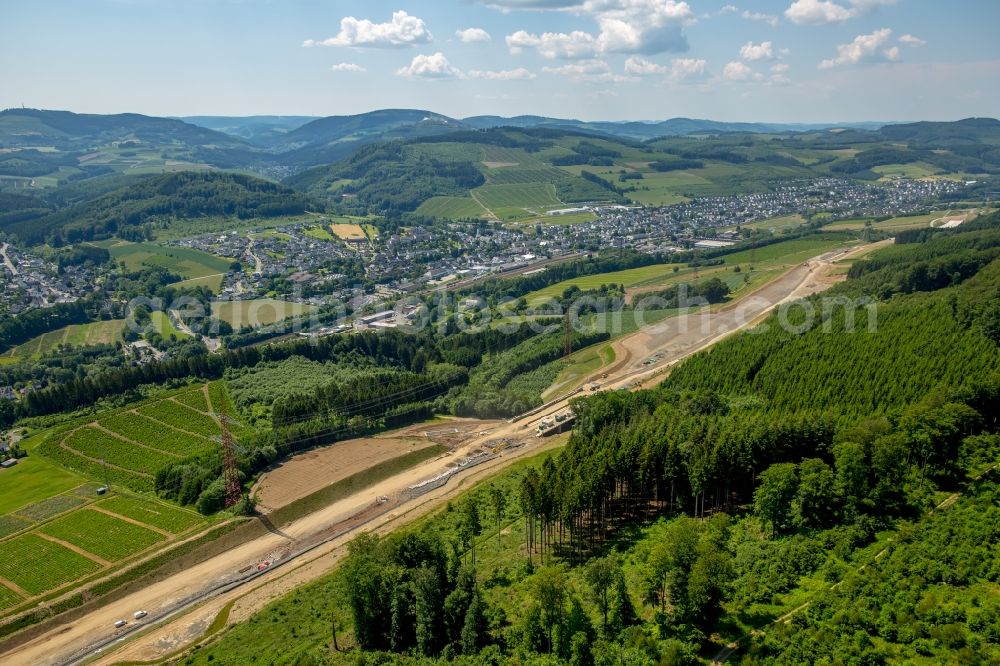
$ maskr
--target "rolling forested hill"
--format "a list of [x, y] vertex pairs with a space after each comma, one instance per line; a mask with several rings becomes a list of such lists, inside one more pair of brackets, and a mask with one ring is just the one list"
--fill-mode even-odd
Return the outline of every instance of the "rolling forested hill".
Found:
[[[777, 126], [739, 125], [675, 119], [661, 123], [586, 123], [530, 116], [509, 119], [513, 126], [493, 126], [506, 120], [487, 116], [461, 121], [422, 110], [384, 110], [351, 116], [334, 116], [305, 123], [245, 119], [228, 128], [235, 133], [258, 126], [264, 128], [254, 142], [177, 120], [128, 114], [99, 116], [12, 108], [0, 115], [0, 190], [41, 198], [45, 205], [26, 206], [5, 199], [0, 216], [8, 225], [42, 217], [42, 211], [84, 202], [91, 193], [130, 186], [136, 176], [236, 168], [253, 171], [315, 198], [336, 213], [395, 215], [415, 213], [418, 217], [452, 219], [482, 218], [506, 221], [536, 219], [555, 209], [591, 202], [667, 205], [695, 197], [765, 191], [794, 179], [833, 177], [872, 181], [893, 178], [943, 177], [981, 181], [979, 192], [992, 192], [991, 182], [1000, 175], [1000, 120], [974, 118], [952, 123], [917, 123], [890, 125], [874, 130], [861, 127], [793, 130]], [[64, 222], [55, 217], [29, 235], [39, 239]]]
[[281, 153], [283, 162], [304, 166], [333, 162], [347, 156], [364, 145], [382, 141], [415, 139], [468, 129], [462, 122], [429, 111], [405, 109], [387, 109], [351, 116], [333, 116], [317, 119], [303, 125], [272, 142], [269, 147], [271, 151]]
[[967, 137], [945, 149], [935, 143], [947, 131], [938, 125], [891, 126], [892, 137], [909, 136], [907, 144], [875, 132], [855, 130], [774, 136], [742, 133], [703, 137], [669, 137], [643, 142], [621, 138], [602, 137], [576, 130], [545, 128], [497, 128], [468, 131], [365, 147], [340, 162], [311, 168], [285, 180], [288, 185], [328, 201], [332, 205], [352, 213], [412, 213], [451, 218], [484, 217], [518, 219], [577, 202], [630, 202], [650, 205], [675, 203], [686, 198], [766, 190], [790, 179], [831, 177], [873, 180], [896, 173], [925, 174], [1000, 174], [1000, 154], [991, 142], [1000, 140], [1000, 122], [975, 120], [946, 124], [949, 135]]
[[275, 183], [244, 175], [213, 172], [182, 172], [141, 179], [82, 203], [76, 204], [44, 216], [30, 216], [41, 210], [40, 204], [32, 198], [9, 203], [22, 207], [23, 219], [12, 213], [7, 224], [0, 223], [0, 229], [12, 233], [29, 242], [38, 242], [56, 236], [66, 241], [73, 242], [117, 235], [124, 238], [144, 237], [143, 225], [154, 223], [166, 225], [173, 219], [224, 216], [243, 218], [263, 218], [304, 213], [308, 197]]
[[29, 146], [53, 146], [65, 150], [82, 149], [116, 141], [131, 140], [138, 142], [165, 143], [182, 143], [187, 145], [231, 147], [245, 146], [245, 142], [222, 133], [178, 120], [130, 113], [109, 115], [81, 114], [65, 111], [14, 108], [0, 111], [0, 147]]

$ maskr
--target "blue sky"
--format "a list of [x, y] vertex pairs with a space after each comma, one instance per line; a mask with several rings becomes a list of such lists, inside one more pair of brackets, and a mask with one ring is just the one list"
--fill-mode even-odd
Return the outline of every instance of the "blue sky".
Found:
[[103, 113], [131, 111], [156, 115], [348, 114], [389, 107], [425, 108], [452, 116], [535, 114], [586, 119], [659, 119], [682, 116], [728, 120], [789, 122], [936, 119], [1000, 115], [1000, 0], [987, 0], [437, 0], [432, 2], [405, 0], [1, 0], [0, 13], [0, 104]]

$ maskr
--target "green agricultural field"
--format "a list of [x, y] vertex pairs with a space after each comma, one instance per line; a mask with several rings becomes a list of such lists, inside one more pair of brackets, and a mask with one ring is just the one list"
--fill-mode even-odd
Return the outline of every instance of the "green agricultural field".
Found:
[[940, 173], [939, 169], [923, 162], [914, 162], [905, 164], [891, 164], [875, 166], [871, 170], [887, 178], [925, 178]]
[[206, 393], [199, 387], [195, 389], [183, 392], [173, 396], [173, 400], [199, 411], [208, 413], [210, 411], [206, 399]]
[[538, 158], [522, 149], [490, 145], [483, 145], [481, 149], [481, 161], [489, 168], [499, 168], [502, 166], [521, 166], [525, 165], [534, 166], [542, 163]]
[[755, 259], [754, 266], [756, 270], [771, 270], [791, 266], [831, 250], [858, 244], [858, 238], [839, 234], [819, 236], [785, 241], [758, 248], [756, 250], [748, 249], [723, 256], [727, 266], [750, 265], [751, 257]]
[[8, 608], [17, 604], [22, 600], [22, 598], [4, 586], [0, 585], [0, 609]]
[[311, 312], [314, 308], [308, 304], [296, 303], [267, 298], [241, 301], [216, 302], [212, 303], [212, 315], [220, 320], [228, 322], [236, 329], [246, 326], [261, 326], [268, 325], [286, 318]]
[[172, 506], [163, 502], [128, 496], [118, 495], [99, 502], [94, 506], [99, 508], [143, 523], [169, 532], [176, 535], [205, 522], [205, 518], [194, 512]]
[[538, 305], [551, 298], [559, 299], [567, 288], [575, 285], [583, 291], [596, 289], [605, 284], [623, 284], [625, 288], [654, 287], [666, 286], [678, 282], [691, 282], [718, 275], [733, 287], [741, 286], [744, 278], [742, 274], [731, 272], [735, 265], [747, 266], [753, 255], [755, 259], [755, 279], [765, 273], [769, 275], [774, 271], [799, 263], [827, 251], [856, 244], [858, 240], [842, 235], [831, 235], [785, 241], [759, 248], [755, 251], [748, 249], [724, 256], [724, 265], [695, 269], [682, 264], [660, 264], [569, 279], [530, 293], [524, 296], [530, 305]]
[[100, 459], [88, 457], [61, 445], [63, 434], [53, 434], [38, 447], [38, 451], [49, 459], [66, 468], [103, 482], [105, 478], [114, 486], [122, 485], [141, 492], [153, 491], [154, 487], [152, 476], [133, 472], [110, 465], [102, 465]]
[[[164, 418], [169, 418], [175, 423], [166, 423], [147, 417], [147, 412], [122, 412], [102, 417], [100, 421], [101, 426], [129, 440], [141, 443], [152, 442], [156, 448], [174, 455], [189, 456], [201, 453], [214, 446], [208, 436], [198, 437], [172, 428], [177, 421], [184, 425], [188, 416], [212, 420], [208, 416], [166, 401], [161, 403], [154, 403], [143, 410], [163, 405]], [[189, 431], [197, 425], [193, 423], [189, 428], [181, 428]], [[219, 428], [215, 426], [214, 434], [218, 434]], [[171, 412], [176, 412], [176, 416], [172, 416]]]
[[150, 319], [153, 330], [165, 339], [170, 339], [172, 336], [178, 340], [190, 337], [189, 335], [177, 329], [170, 320], [169, 316], [165, 313], [161, 311], [153, 311], [150, 315]]
[[[763, 231], [770, 231], [774, 233], [780, 233], [785, 230], [797, 228], [806, 222], [805, 218], [800, 214], [793, 214], [744, 224], [740, 225], [742, 229], [755, 229]], [[733, 226], [725, 229], [730, 230], [737, 228]]]
[[30, 505], [67, 491], [83, 483], [84, 479], [49, 462], [41, 456], [29, 455], [12, 468], [0, 470], [0, 515], [8, 514]]
[[[49, 459], [98, 481], [104, 481], [106, 473], [113, 485], [123, 485], [137, 491], [152, 490], [155, 473], [164, 466], [193, 455], [197, 455], [217, 447], [214, 437], [219, 433], [219, 426], [208, 414], [173, 400], [172, 395], [190, 400], [189, 395], [201, 390], [190, 388], [128, 408], [102, 413], [95, 424], [83, 424], [54, 430], [44, 435], [34, 450]], [[209, 391], [214, 405], [233, 414], [223, 382], [212, 382]], [[202, 409], [207, 409], [203, 396], [199, 396]], [[107, 470], [101, 463], [102, 458], [108, 462]], [[82, 482], [75, 476], [77, 486]]]
[[62, 446], [78, 454], [96, 461], [106, 460], [108, 464], [130, 472], [152, 477], [151, 473], [181, 458], [179, 454], [171, 455], [148, 446], [138, 446], [134, 443], [92, 426], [85, 426], [72, 431], [62, 442]]
[[554, 185], [547, 183], [529, 183], [509, 185], [485, 185], [472, 190], [472, 194], [481, 204], [492, 212], [498, 217], [509, 219], [526, 216], [533, 213], [537, 215], [540, 209], [548, 207], [559, 207], [562, 203], [556, 195]]
[[326, 228], [322, 226], [317, 226], [313, 227], [310, 227], [304, 230], [303, 234], [316, 240], [329, 241], [335, 241], [336, 237]]
[[65, 547], [34, 534], [29, 533], [2, 542], [3, 555], [0, 559], [0, 577], [10, 581], [31, 595], [36, 595], [56, 588], [100, 569], [101, 565]]
[[408, 146], [406, 151], [420, 154], [442, 162], [465, 162], [469, 160], [469, 148], [468, 144], [460, 142], [431, 142], [429, 143], [420, 143]]
[[480, 218], [487, 215], [486, 211], [475, 199], [468, 197], [437, 196], [429, 199], [420, 205], [417, 210], [417, 214], [448, 219]]
[[0, 539], [4, 538], [31, 526], [32, 523], [17, 516], [13, 515], [0, 515]]
[[[966, 213], [968, 210], [953, 210], [949, 211], [933, 211], [925, 214], [895, 217], [881, 221], [872, 221], [873, 228], [889, 232], [930, 226], [931, 222], [943, 217], [956, 216]], [[833, 222], [825, 226], [826, 230], [834, 231], [843, 230], [858, 230], [863, 229], [866, 221], [865, 219], [851, 219]]]
[[643, 173], [643, 180], [628, 181], [628, 185], [636, 187], [636, 191], [626, 193], [629, 198], [639, 204], [648, 205], [670, 205], [686, 201], [685, 193], [700, 193], [699, 191], [714, 188], [712, 182], [700, 174], [703, 170]]
[[117, 319], [83, 324], [71, 325], [36, 337], [10, 351], [9, 358], [36, 358], [41, 355], [56, 350], [60, 345], [69, 344], [76, 347], [115, 343], [121, 340], [124, 320]]
[[223, 274], [216, 274], [198, 278], [193, 278], [175, 283], [172, 286], [176, 288], [188, 288], [192, 289], [200, 287], [205, 287], [215, 294], [220, 291], [225, 275]]
[[113, 562], [121, 560], [165, 540], [164, 536], [154, 531], [89, 508], [75, 512], [46, 524], [38, 531], [72, 544], [107, 561]]
[[597, 219], [597, 215], [591, 212], [581, 212], [579, 213], [571, 213], [563, 215], [546, 216], [540, 216], [533, 218], [518, 220], [518, 223], [523, 225], [534, 224], [557, 225], [568, 225], [579, 224], [593, 221]]
[[169, 400], [164, 400], [145, 405], [138, 409], [139, 414], [159, 422], [177, 430], [196, 434], [206, 438], [214, 437], [220, 434], [220, 428], [217, 422], [210, 416]]
[[184, 278], [201, 278], [227, 272], [234, 260], [216, 256], [190, 248], [166, 246], [153, 243], [134, 243], [119, 241], [107, 247], [113, 258], [124, 263], [128, 269], [134, 271], [146, 267], [163, 267]]
[[56, 495], [20, 508], [13, 515], [28, 521], [37, 522], [45, 520], [83, 505], [88, 500], [74, 492]]
[[563, 292], [568, 288], [575, 285], [582, 291], [586, 291], [599, 288], [603, 284], [623, 284], [627, 288], [635, 286], [656, 283], [660, 280], [664, 280], [674, 275], [674, 267], [681, 269], [683, 265], [679, 264], [656, 264], [637, 268], [586, 276], [569, 279], [530, 293], [525, 296], [529, 304], [536, 304], [550, 298], [561, 298]]
[[541, 165], [537, 167], [502, 167], [489, 170], [486, 174], [490, 185], [505, 185], [534, 183], [539, 184], [554, 183], [566, 178], [567, 174], [555, 167]]

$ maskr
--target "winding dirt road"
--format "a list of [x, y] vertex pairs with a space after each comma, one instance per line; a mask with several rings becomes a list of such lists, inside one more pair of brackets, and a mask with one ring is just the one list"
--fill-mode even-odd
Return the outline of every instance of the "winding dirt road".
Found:
[[[342, 555], [349, 540], [362, 530], [390, 530], [436, 508], [474, 481], [490, 476], [517, 459], [554, 446], [551, 439], [537, 439], [532, 435], [538, 422], [567, 408], [568, 395], [523, 419], [503, 424], [485, 436], [475, 435], [452, 453], [426, 462], [219, 555], [99, 609], [72, 623], [54, 624], [48, 631], [0, 656], [4, 664], [46, 665], [76, 663], [86, 657], [100, 663], [157, 659], [196, 642], [223, 607], [234, 602], [232, 621], [245, 618], [285, 591], [323, 575]], [[588, 381], [600, 381], [603, 389], [641, 386], [658, 380], [676, 362], [763, 318], [778, 305], [819, 291], [836, 282], [834, 262], [874, 248], [878, 244], [827, 253], [797, 266], [737, 302], [696, 314], [668, 319], [624, 337], [615, 343], [616, 363], [595, 373]], [[402, 490], [454, 467], [455, 461], [490, 446], [501, 437], [526, 443], [483, 464], [455, 474], [447, 484], [414, 500], [399, 499]], [[282, 565], [231, 590], [216, 590], [241, 570], [265, 561]], [[150, 613], [141, 623], [149, 627], [115, 640], [114, 622], [141, 609]], [[289, 560], [295, 544], [311, 543], [343, 524], [344, 532]], [[378, 496], [392, 497], [388, 510], [372, 511]], [[175, 611], [179, 601], [196, 597], [200, 600]], [[96, 645], [102, 645], [101, 652], [93, 653]], [[608, 379], [595, 379], [606, 373]]]

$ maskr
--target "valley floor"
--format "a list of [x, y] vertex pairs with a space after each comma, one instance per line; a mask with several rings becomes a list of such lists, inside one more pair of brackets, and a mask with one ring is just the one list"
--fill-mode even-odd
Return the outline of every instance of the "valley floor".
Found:
[[[516, 459], [552, 446], [551, 440], [537, 440], [533, 435], [534, 425], [544, 418], [565, 410], [570, 396], [564, 396], [524, 419], [502, 424], [484, 435], [476, 432], [452, 453], [441, 456], [350, 495], [286, 525], [272, 526], [268, 533], [93, 612], [70, 625], [57, 626], [6, 653], [5, 664], [61, 664], [100, 649], [106, 651], [113, 645], [125, 648], [100, 659], [97, 663], [158, 659], [198, 640], [223, 608], [234, 602], [239, 610], [230, 621], [246, 617], [279, 594], [325, 573], [362, 526], [367, 530], [393, 528], [444, 503], [474, 479], [485, 478]], [[690, 318], [695, 324], [681, 329], [678, 317], [622, 338], [614, 366], [595, 375], [608, 374], [602, 389], [629, 388], [659, 379], [672, 364], [759, 320], [778, 304], [814, 293], [833, 283], [834, 261], [850, 257], [849, 252], [823, 254], [795, 267], [742, 300]], [[496, 449], [501, 442], [522, 444], [482, 464], [454, 475], [447, 484], [414, 500], [403, 496], [406, 489], [455, 468], [456, 462]], [[139, 608], [147, 610], [151, 627], [126, 644], [127, 634], [113, 631], [113, 622]], [[250, 571], [264, 564], [265, 574], [249, 579]], [[871, 246], [857, 248], [851, 252], [862, 252]]]

